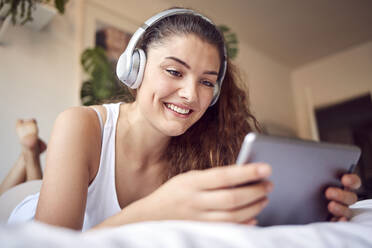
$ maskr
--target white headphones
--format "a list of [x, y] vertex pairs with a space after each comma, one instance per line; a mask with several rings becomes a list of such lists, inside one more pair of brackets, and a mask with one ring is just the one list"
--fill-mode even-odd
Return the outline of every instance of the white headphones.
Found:
[[[117, 63], [116, 72], [119, 80], [129, 87], [135, 89], [139, 87], [142, 81], [143, 77], [144, 70], [146, 63], [146, 56], [145, 52], [141, 49], [136, 48], [138, 43], [148, 28], [156, 23], [162, 19], [170, 16], [182, 14], [190, 14], [202, 17], [205, 20], [214, 25], [212, 21], [198, 13], [192, 10], [186, 9], [170, 9], [159, 13], [146, 21], [133, 35], [127, 46], [126, 50], [121, 54]], [[221, 64], [217, 82], [218, 87], [214, 87], [214, 94], [213, 99], [210, 106], [214, 105], [218, 99], [223, 80], [225, 75], [227, 66], [226, 53], [226, 47], [224, 46], [224, 55], [223, 61]]]

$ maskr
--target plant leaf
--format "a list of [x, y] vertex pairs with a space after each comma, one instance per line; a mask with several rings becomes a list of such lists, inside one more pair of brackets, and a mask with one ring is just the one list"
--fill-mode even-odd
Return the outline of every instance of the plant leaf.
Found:
[[133, 98], [127, 87], [121, 87], [114, 73], [114, 65], [111, 64], [108, 59], [103, 48], [99, 47], [85, 49], [81, 56], [81, 64], [85, 73], [88, 75], [88, 80], [83, 83], [81, 88], [80, 95], [83, 105], [99, 104], [104, 100], [123, 95], [122, 100], [127, 101], [132, 101]]
[[54, 3], [54, 4], [56, 8], [60, 14], [64, 14], [65, 10], [65, 4], [69, 1], [67, 0], [55, 0]]
[[230, 29], [230, 28], [225, 25], [219, 25], [218, 28], [222, 33], [224, 37], [227, 51], [227, 55], [230, 59], [234, 59], [237, 55], [238, 51], [238, 41], [236, 33], [233, 33]]

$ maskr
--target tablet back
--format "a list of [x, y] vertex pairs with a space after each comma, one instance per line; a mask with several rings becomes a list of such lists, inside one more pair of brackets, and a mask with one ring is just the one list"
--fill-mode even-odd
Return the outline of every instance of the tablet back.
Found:
[[274, 185], [274, 189], [269, 196], [269, 204], [258, 216], [259, 225], [264, 226], [290, 224], [305, 224], [320, 221], [324, 221], [328, 218], [327, 201], [324, 195], [325, 188], [332, 185], [340, 186], [340, 176], [344, 173], [348, 171], [351, 166], [357, 163], [360, 156], [360, 148], [353, 146], [339, 145], [279, 137], [261, 135], [254, 133], [249, 133], [245, 139], [236, 164], [241, 164], [247, 162], [264, 162], [271, 165], [273, 172], [270, 179]]

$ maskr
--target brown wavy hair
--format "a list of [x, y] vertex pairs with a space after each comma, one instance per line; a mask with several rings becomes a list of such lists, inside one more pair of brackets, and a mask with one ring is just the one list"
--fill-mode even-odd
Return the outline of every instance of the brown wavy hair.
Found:
[[[238, 75], [237, 70], [227, 57], [227, 70], [223, 81], [219, 98], [215, 105], [211, 106], [200, 119], [183, 134], [179, 136], [172, 137], [165, 152], [162, 157], [170, 165], [166, 168], [165, 175], [165, 181], [176, 175], [191, 170], [199, 170], [219, 166], [234, 164], [244, 137], [249, 131], [260, 131], [261, 129], [256, 119], [252, 114], [249, 108], [248, 93], [247, 91], [238, 86]], [[213, 45], [218, 49], [220, 57], [222, 63], [224, 51], [224, 38], [218, 28], [198, 15], [188, 14], [181, 14], [167, 17], [148, 28], [138, 46], [146, 52], [154, 45], [161, 45], [165, 38], [175, 35], [184, 35], [193, 34], [197, 36], [201, 39]]]
[[166, 175], [166, 180], [180, 173], [195, 169], [198, 170], [227, 165], [234, 164], [236, 159], [245, 135], [249, 132], [254, 131], [261, 131], [260, 125], [249, 109], [249, 103], [246, 91], [238, 87], [237, 82], [236, 69], [229, 61], [226, 75], [222, 85], [220, 96], [216, 104], [209, 108], [201, 118], [201, 119], [188, 129], [183, 135], [172, 137], [165, 154], [164, 157], [169, 162], [170, 166]]

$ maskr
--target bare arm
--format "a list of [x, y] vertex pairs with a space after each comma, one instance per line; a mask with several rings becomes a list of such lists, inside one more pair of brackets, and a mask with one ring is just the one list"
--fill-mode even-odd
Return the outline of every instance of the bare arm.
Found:
[[92, 176], [92, 167], [98, 166], [99, 160], [101, 138], [99, 124], [97, 117], [93, 110], [85, 107], [75, 107], [67, 110], [60, 114], [55, 123], [48, 146], [46, 161], [46, 168], [37, 209], [35, 219], [49, 224], [66, 227], [74, 229], [81, 229], [83, 225], [88, 186]]
[[[150, 195], [131, 204], [117, 214], [107, 219], [95, 227], [117, 226], [142, 221], [176, 219], [207, 221], [222, 221], [240, 223], [254, 224], [254, 218], [262, 209], [267, 201], [266, 196], [270, 190], [270, 183], [266, 181], [247, 186], [233, 187], [250, 182], [255, 182], [268, 177], [270, 173], [270, 167], [260, 164], [249, 166], [229, 166], [210, 169], [203, 171], [192, 171], [174, 177]], [[88, 186], [97, 171], [91, 168], [98, 168], [100, 149], [100, 132], [98, 120], [93, 110], [81, 107], [67, 110], [57, 118], [48, 149], [45, 175], [35, 219], [49, 224], [76, 229], [81, 229], [84, 221], [84, 214], [86, 203]], [[260, 168], [266, 168], [266, 172], [260, 173]]]
[[[231, 222], [245, 224], [256, 224], [255, 217], [260, 213], [267, 203], [267, 194], [272, 190], [272, 183], [266, 180], [271, 173], [271, 167], [265, 164], [252, 164], [249, 166], [230, 166], [213, 168], [202, 171], [191, 171], [174, 177], [164, 184], [150, 195], [131, 204], [122, 211], [99, 224], [94, 228], [100, 228], [108, 226], [118, 226], [126, 224], [144, 221], [171, 220], [185, 220]], [[262, 179], [263, 181], [249, 185], [244, 184], [257, 181]]]

